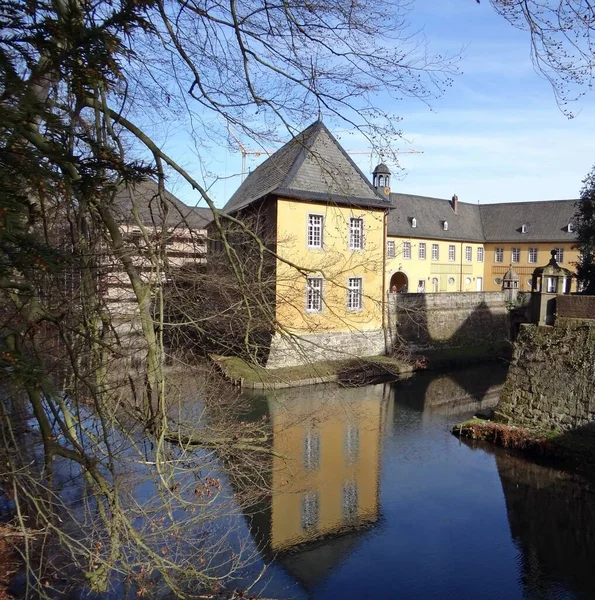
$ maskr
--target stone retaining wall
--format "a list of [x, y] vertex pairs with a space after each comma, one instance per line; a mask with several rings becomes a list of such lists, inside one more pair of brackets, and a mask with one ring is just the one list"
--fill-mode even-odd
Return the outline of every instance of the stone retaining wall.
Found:
[[576, 319], [595, 319], [595, 296], [579, 295], [558, 295], [556, 298], [556, 309], [557, 317]]
[[536, 428], [568, 430], [587, 425], [595, 420], [595, 321], [558, 325], [554, 327], [523, 325], [515, 345], [514, 356], [501, 397], [495, 412], [497, 419], [511, 424]]
[[275, 334], [271, 341], [269, 354], [266, 367], [272, 369], [283, 367], [302, 365], [311, 362], [348, 359], [349, 358], [381, 355], [386, 353], [385, 338], [383, 329], [376, 330], [310, 334], [298, 336], [291, 336], [284, 334]]
[[429, 348], [472, 346], [501, 343], [510, 339], [510, 331], [507, 306], [502, 292], [471, 292], [465, 293], [411, 294], [388, 294], [388, 321], [390, 338], [395, 344], [404, 343], [414, 350], [421, 350]]

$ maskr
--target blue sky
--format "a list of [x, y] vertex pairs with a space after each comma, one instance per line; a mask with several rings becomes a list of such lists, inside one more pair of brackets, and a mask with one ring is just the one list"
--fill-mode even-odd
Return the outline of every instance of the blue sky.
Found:
[[[486, 0], [479, 5], [473, 0], [443, 0], [436, 2], [416, 0], [409, 18], [413, 29], [422, 29], [432, 53], [464, 51], [459, 66], [461, 73], [444, 95], [428, 107], [415, 99], [403, 99], [386, 107], [403, 117], [400, 125], [405, 139], [400, 147], [420, 149], [424, 154], [402, 154], [399, 162], [404, 171], [392, 180], [392, 191], [448, 198], [455, 192], [461, 201], [478, 203], [574, 198], [579, 194], [582, 180], [595, 162], [595, 96], [586, 96], [573, 106], [576, 117], [570, 120], [559, 110], [549, 83], [534, 71], [531, 63], [528, 34], [516, 30], [495, 13]], [[222, 206], [240, 184], [240, 153], [213, 147], [210, 161], [200, 169], [195, 166], [192, 147], [185, 151], [185, 166], [201, 181], [206, 169], [223, 179], [212, 185], [211, 192], [218, 206]], [[189, 204], [196, 204], [198, 198], [184, 186], [172, 183], [172, 191]], [[369, 174], [377, 159], [364, 155], [352, 155], [365, 174]], [[350, 137], [344, 143], [345, 148], [362, 152], [370, 150], [360, 138]], [[169, 138], [178, 148], [185, 143], [181, 132], [172, 131]], [[248, 166], [253, 169], [267, 157], [249, 157]], [[331, 128], [340, 139], [346, 132]], [[212, 180], [208, 175], [205, 180], [208, 185]]]

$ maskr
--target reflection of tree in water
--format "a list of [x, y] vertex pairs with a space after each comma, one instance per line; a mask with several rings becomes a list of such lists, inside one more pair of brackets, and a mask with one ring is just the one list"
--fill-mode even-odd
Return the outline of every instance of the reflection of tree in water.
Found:
[[518, 457], [496, 452], [497, 465], [505, 497], [511, 533], [522, 554], [522, 575], [526, 593], [529, 598], [542, 598], [559, 597], [565, 588], [581, 598], [595, 598], [595, 485], [578, 476], [542, 466]]

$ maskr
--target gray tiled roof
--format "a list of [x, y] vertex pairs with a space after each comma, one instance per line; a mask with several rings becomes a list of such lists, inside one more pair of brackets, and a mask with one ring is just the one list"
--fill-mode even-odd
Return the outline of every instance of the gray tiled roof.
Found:
[[[478, 205], [458, 202], [457, 214], [453, 210], [450, 200], [407, 194], [391, 193], [391, 201], [394, 209], [389, 213], [388, 222], [388, 235], [403, 237], [423, 238], [483, 242], [484, 238]], [[412, 227], [412, 218], [416, 218], [416, 228]], [[444, 230], [444, 221], [448, 222], [448, 230]]]
[[245, 180], [223, 208], [224, 212], [230, 213], [245, 207], [268, 194], [275, 193], [276, 195], [308, 201], [328, 201], [340, 204], [386, 208], [390, 208], [390, 202], [376, 192], [369, 181], [347, 154], [321, 121], [317, 121], [295, 137], [255, 169]]
[[[194, 229], [204, 229], [206, 225], [212, 218], [212, 214], [209, 208], [189, 207], [172, 194], [166, 191], [165, 196], [167, 204], [167, 216], [166, 223], [168, 227], [188, 226]], [[134, 201], [143, 224], [161, 226], [161, 209], [157, 183], [152, 180], [146, 180], [133, 185]], [[122, 223], [134, 224], [134, 220], [131, 213], [132, 201], [129, 191], [123, 185], [116, 193], [114, 200], [114, 208], [117, 220]]]
[[[566, 241], [571, 242], [576, 239], [576, 234], [567, 232], [567, 225], [574, 222], [574, 215], [576, 211], [576, 200], [554, 200], [546, 201], [480, 205], [480, 211], [482, 224], [486, 241], [501, 242], [548, 241]], [[521, 229], [523, 224], [527, 225], [527, 232], [522, 234]]]

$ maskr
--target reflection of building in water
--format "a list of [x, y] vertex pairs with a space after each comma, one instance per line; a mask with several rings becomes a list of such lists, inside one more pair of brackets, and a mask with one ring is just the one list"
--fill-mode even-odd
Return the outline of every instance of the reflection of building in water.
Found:
[[332, 386], [278, 391], [267, 399], [273, 433], [272, 496], [269, 506], [253, 519], [266, 546], [273, 551], [284, 551], [295, 545], [314, 540], [332, 533], [340, 533], [377, 520], [379, 513], [379, 480], [382, 427], [390, 388], [388, 384], [355, 388], [343, 388]]
[[496, 452], [496, 460], [505, 498], [511, 533], [522, 553], [522, 575], [527, 597], [551, 598], [560, 597], [595, 598], [595, 493], [593, 486], [578, 476], [548, 468], [523, 459]]

